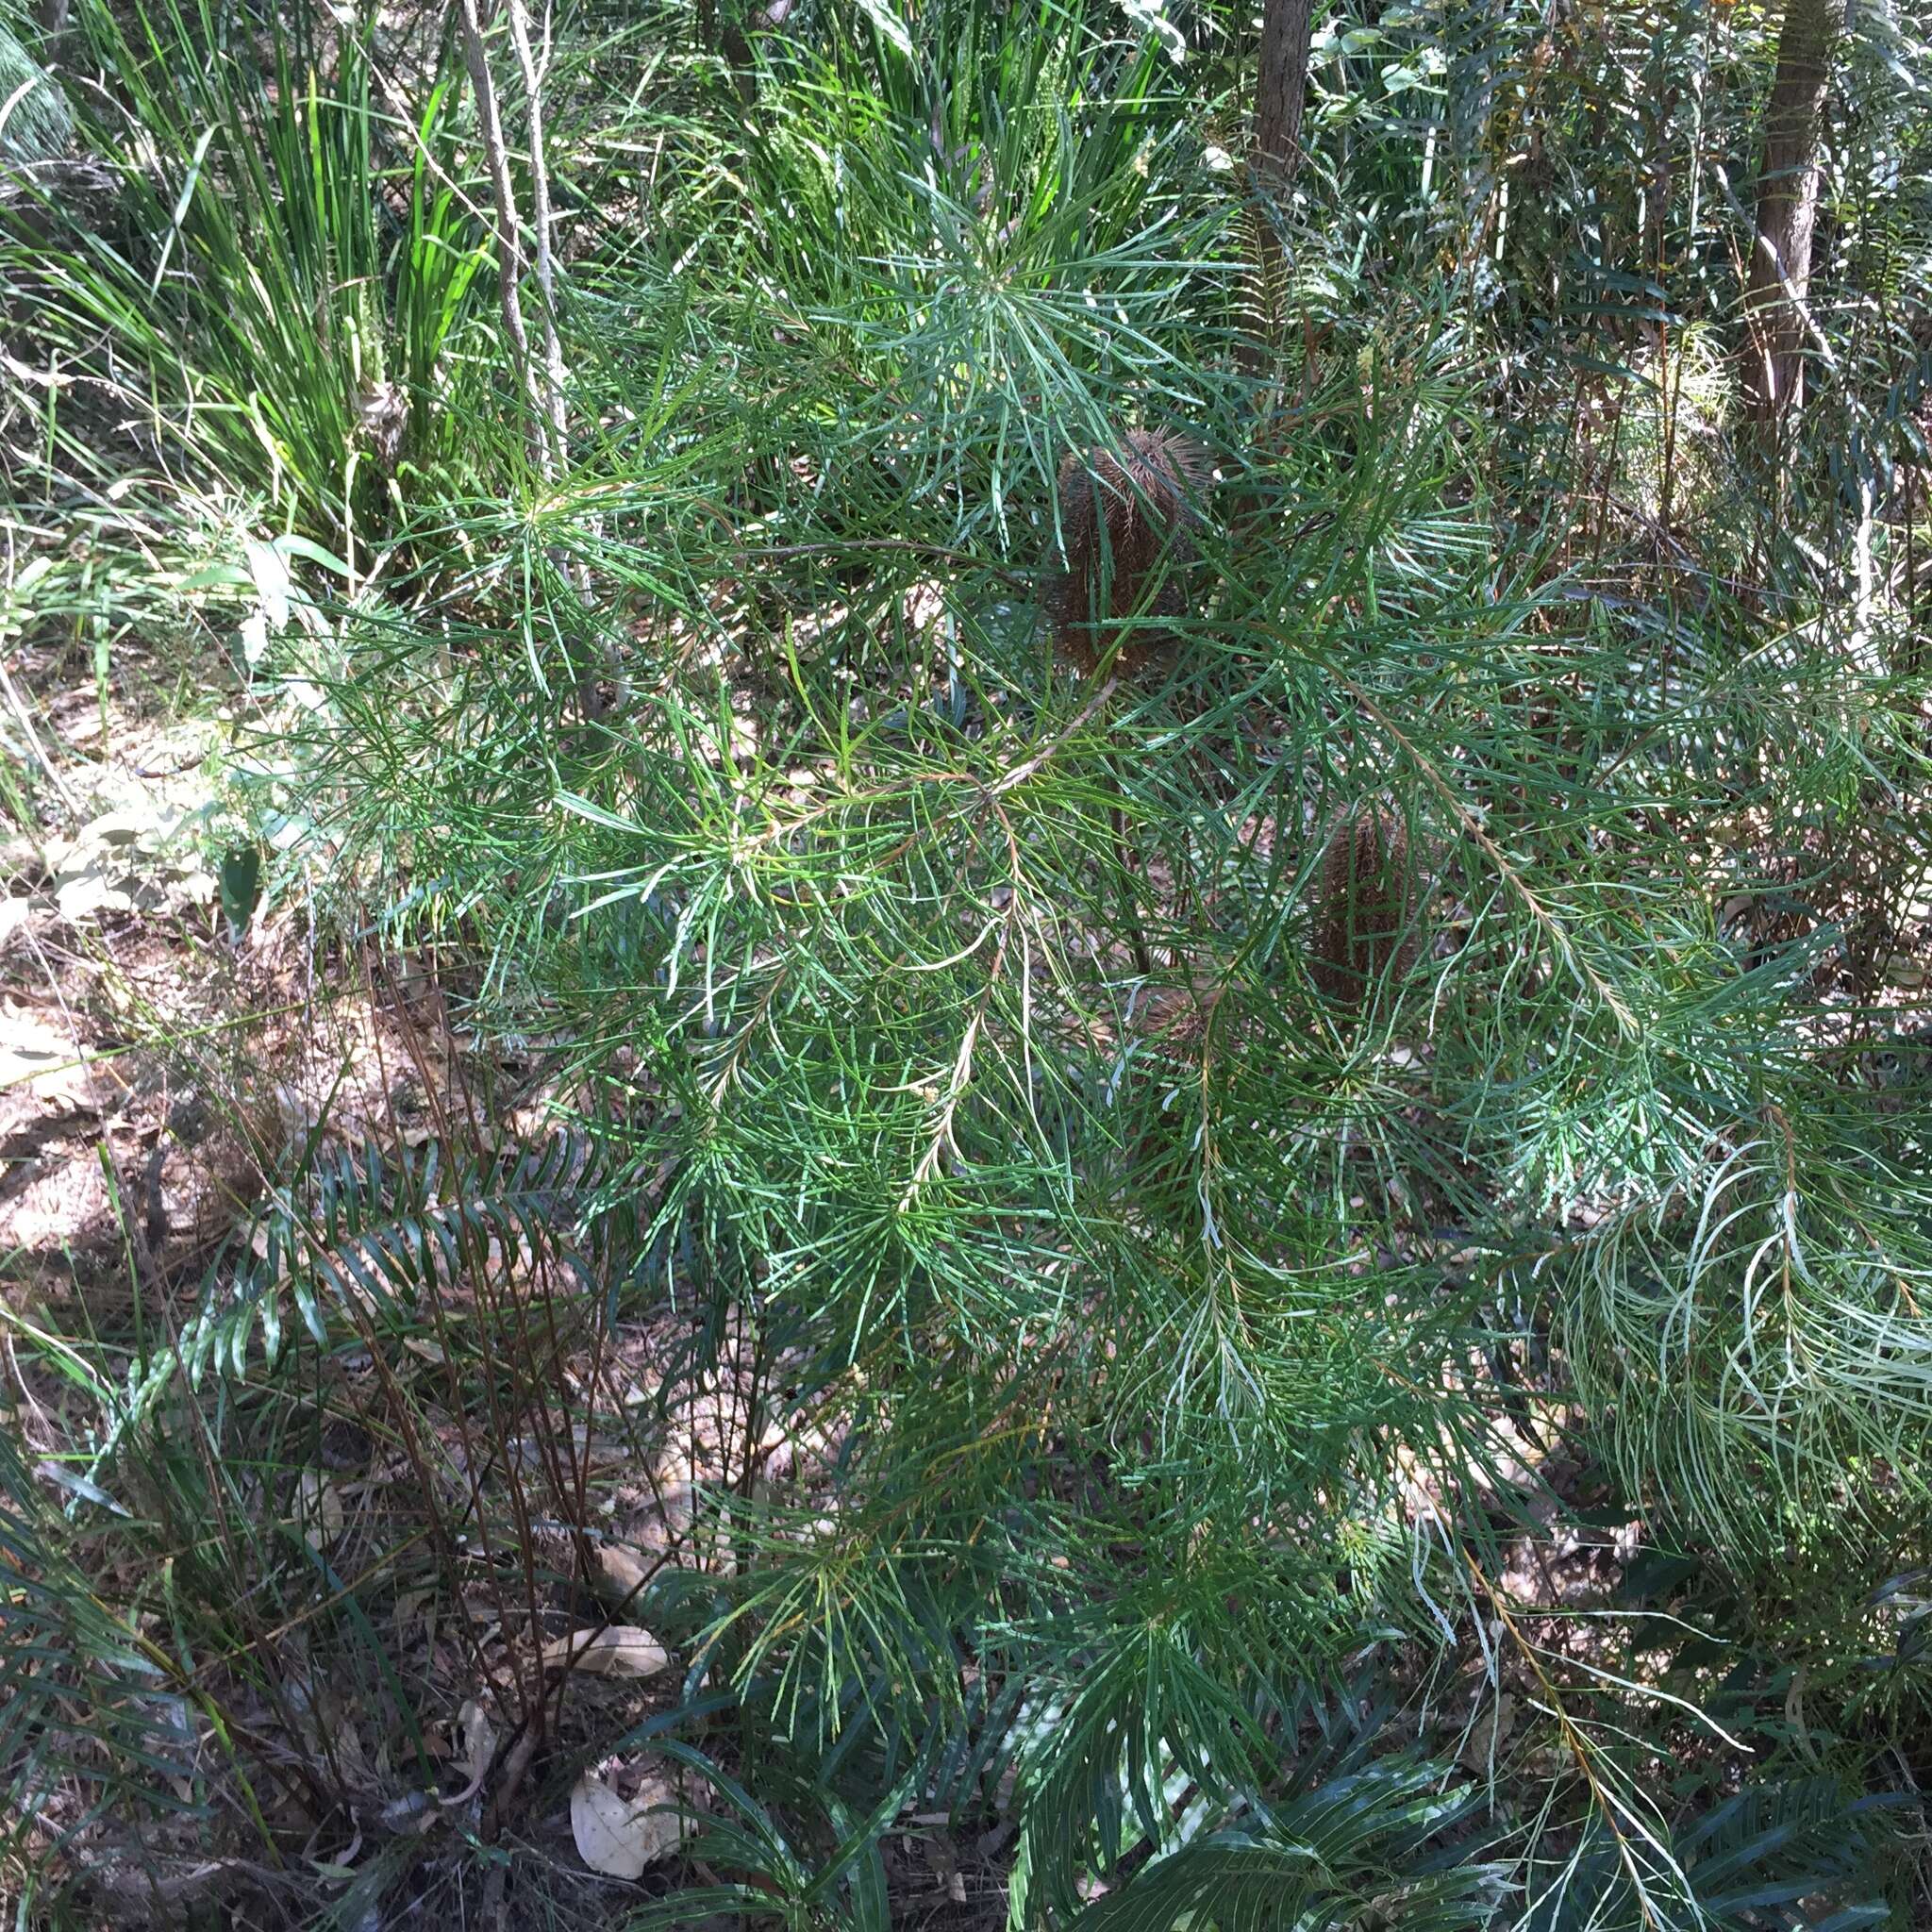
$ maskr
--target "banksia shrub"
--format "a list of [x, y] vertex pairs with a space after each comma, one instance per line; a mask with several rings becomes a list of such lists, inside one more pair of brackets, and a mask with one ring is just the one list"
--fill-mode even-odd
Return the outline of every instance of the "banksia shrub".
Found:
[[1192, 444], [1166, 431], [1126, 431], [1118, 452], [1097, 449], [1068, 455], [1057, 476], [1060, 524], [1070, 568], [1058, 586], [1054, 606], [1057, 649], [1084, 672], [1090, 672], [1118, 645], [1117, 669], [1128, 675], [1173, 643], [1173, 634], [1148, 625], [1148, 619], [1179, 617], [1186, 608], [1181, 574], [1192, 552], [1188, 530], [1195, 517], [1194, 501], [1205, 465]]
[[1400, 818], [1377, 804], [1363, 804], [1345, 816], [1330, 837], [1323, 858], [1319, 885], [1312, 964], [1317, 985], [1330, 997], [1353, 1008], [1360, 1006], [1378, 980], [1405, 972], [1414, 954], [1414, 878], [1407, 832]]

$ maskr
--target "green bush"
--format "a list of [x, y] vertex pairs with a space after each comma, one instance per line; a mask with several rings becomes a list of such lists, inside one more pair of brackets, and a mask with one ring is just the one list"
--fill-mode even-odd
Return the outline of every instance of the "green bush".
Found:
[[[504, 340], [475, 112], [441, 46], [401, 112], [377, 24], [83, 8], [103, 90], [88, 135], [123, 171], [120, 226], [8, 254], [33, 341], [145, 413], [143, 458], [260, 510], [241, 559], [199, 563], [189, 591], [247, 630], [229, 803], [270, 844], [269, 901], [307, 907], [317, 972], [340, 1001], [427, 958], [464, 1044], [463, 1108], [396, 1141], [252, 1133], [261, 1188], [170, 1334], [18, 1324], [24, 1346], [73, 1380], [68, 1515], [19, 1574], [127, 1576], [111, 1617], [172, 1633], [151, 1660], [227, 1749], [192, 1802], [253, 1787], [261, 1766], [232, 1711], [276, 1707], [278, 1673], [360, 1687], [422, 1797], [462, 1699], [388, 1637], [404, 1603], [456, 1619], [508, 1729], [480, 1783], [561, 1795], [607, 1753], [659, 1751], [701, 1828], [648, 1924], [727, 1910], [800, 1926], [893, 1922], [887, 1842], [907, 1815], [987, 1841], [1013, 1927], [1877, 1925], [1911, 1887], [1901, 1762], [1922, 1740], [1932, 1202], [1919, 1041], [1891, 969], [1921, 944], [1928, 848], [1915, 499], [1878, 495], [1924, 457], [1914, 324], [1858, 320], [1928, 246], [1924, 49], [1898, 42], [1911, 101], [1847, 104], [1837, 127], [1884, 119], [1901, 177], [1884, 190], [1837, 149], [1817, 396], [1779, 471], [1733, 438], [1724, 339], [1746, 210], [1720, 193], [1772, 58], [1761, 21], [1665, 10], [1596, 39], [1530, 15], [1399, 10], [1324, 25], [1301, 199], [1257, 210], [1239, 171], [1246, 20], [941, 0], [922, 9], [813, 8], [741, 56], [694, 19], [561, 17], [548, 79], [569, 445], [548, 475], [528, 458], [526, 376]], [[680, 1542], [627, 1604], [684, 1665], [649, 1717], [580, 1735], [534, 1652], [489, 1677], [475, 1605], [534, 1641], [576, 1620], [621, 1485], [575, 1450], [608, 1433], [649, 1469], [701, 1403], [729, 1410]], [[1188, 435], [1213, 473], [1191, 540], [1122, 635], [1162, 634], [1084, 675], [1055, 654], [1065, 518], [1056, 480], [1135, 426]], [[393, 1459], [386, 1513], [341, 1550], [309, 1533], [326, 1430], [350, 1422]], [[1526, 1603], [1521, 1554], [1624, 1529], [1621, 1594]], [[1406, 870], [1345, 998], [1324, 965], [1375, 852]], [[371, 1811], [304, 1708], [260, 1718], [344, 1818]], [[40, 486], [99, 487], [117, 460], [41, 406]], [[437, 1871], [486, 1894], [512, 1825], [492, 1797]], [[396, 1829], [334, 1904], [344, 1919], [434, 1861]], [[179, 509], [154, 493], [135, 585], [188, 548]], [[24, 1791], [57, 1722], [25, 1703], [5, 1760]], [[534, 1062], [549, 1103], [541, 1139], [498, 1091]], [[630, 1400], [605, 1379], [625, 1332], [656, 1339]], [[249, 1797], [250, 1857], [291, 1845], [287, 1819]], [[391, 384], [401, 439], [378, 458], [364, 406]], [[1279, 219], [1293, 253], [1272, 277], [1254, 225]], [[59, 1681], [118, 1708], [66, 1650]], [[98, 1759], [63, 1774], [121, 1803]]]

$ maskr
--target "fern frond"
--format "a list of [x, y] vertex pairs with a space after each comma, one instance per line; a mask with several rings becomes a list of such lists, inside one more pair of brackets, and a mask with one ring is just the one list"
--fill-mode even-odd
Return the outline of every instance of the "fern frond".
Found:
[[301, 1180], [284, 1189], [240, 1247], [216, 1258], [207, 1276], [202, 1306], [175, 1346], [157, 1350], [129, 1386], [92, 1460], [89, 1480], [97, 1480], [133, 1431], [143, 1424], [178, 1373], [196, 1388], [209, 1372], [225, 1379], [243, 1376], [257, 1330], [270, 1366], [281, 1356], [292, 1311], [319, 1346], [330, 1341], [332, 1314], [383, 1325], [406, 1324], [425, 1295], [458, 1284], [469, 1271], [553, 1268], [584, 1284], [611, 1175], [622, 1165], [616, 1151], [572, 1132], [558, 1132], [540, 1145], [498, 1155], [467, 1151], [449, 1160], [439, 1141], [386, 1152], [370, 1141], [356, 1154], [343, 1147], [325, 1154]]

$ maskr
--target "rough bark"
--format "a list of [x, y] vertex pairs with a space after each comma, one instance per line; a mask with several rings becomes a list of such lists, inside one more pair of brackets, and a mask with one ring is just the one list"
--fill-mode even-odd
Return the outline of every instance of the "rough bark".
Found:
[[1272, 360], [1285, 275], [1285, 259], [1276, 226], [1276, 210], [1286, 204], [1299, 158], [1312, 22], [1312, 0], [1263, 0], [1257, 75], [1251, 179], [1257, 196], [1252, 208], [1257, 277], [1251, 339], [1242, 346], [1241, 358], [1250, 375], [1262, 376]]
[[1743, 387], [1747, 411], [1757, 421], [1772, 420], [1802, 401], [1804, 316], [1820, 187], [1819, 148], [1833, 52], [1845, 22], [1846, 0], [1790, 0], [1780, 30], [1776, 74], [1764, 119], [1753, 251], [1746, 282]]
[[70, 25], [71, 0], [40, 0], [35, 12], [42, 34], [44, 58], [49, 65], [63, 62], [65, 56], [65, 42]]
[[1255, 161], [1257, 173], [1276, 196], [1286, 193], [1300, 158], [1300, 135], [1307, 87], [1312, 20], [1312, 0], [1263, 0], [1255, 108]]

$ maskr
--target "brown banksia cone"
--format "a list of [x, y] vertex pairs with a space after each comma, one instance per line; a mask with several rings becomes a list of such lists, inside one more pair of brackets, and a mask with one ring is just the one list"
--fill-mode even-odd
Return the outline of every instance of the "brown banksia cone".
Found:
[[1114, 667], [1128, 675], [1174, 643], [1174, 636], [1148, 620], [1182, 616], [1187, 606], [1182, 575], [1193, 553], [1190, 533], [1206, 462], [1201, 451], [1186, 439], [1166, 431], [1133, 430], [1124, 433], [1118, 452], [1096, 449], [1068, 455], [1057, 478], [1060, 523], [1070, 567], [1058, 585], [1053, 601], [1057, 650], [1084, 673], [1090, 673], [1119, 645]]
[[1314, 940], [1313, 976], [1324, 992], [1351, 1008], [1358, 1008], [1383, 977], [1398, 977], [1415, 957], [1415, 882], [1407, 830], [1400, 817], [1373, 802], [1354, 808], [1332, 832], [1322, 860]]

